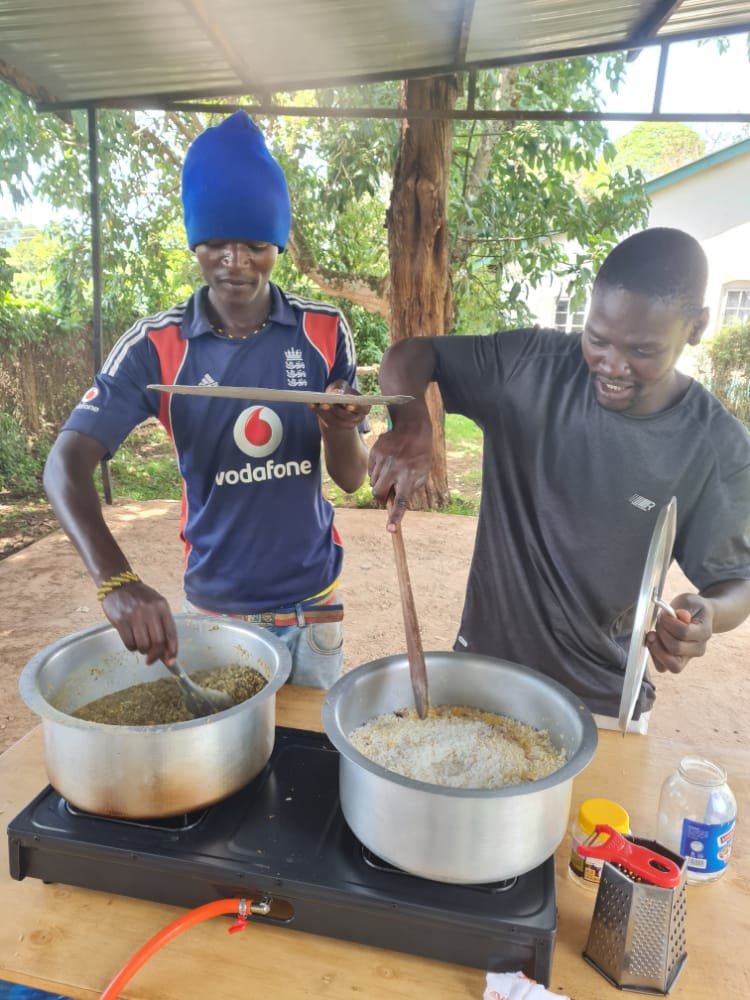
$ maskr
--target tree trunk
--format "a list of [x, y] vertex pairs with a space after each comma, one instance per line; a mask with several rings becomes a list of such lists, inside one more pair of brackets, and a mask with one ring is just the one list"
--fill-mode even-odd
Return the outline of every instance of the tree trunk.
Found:
[[[453, 319], [453, 303], [447, 223], [447, 196], [452, 147], [452, 123], [446, 119], [404, 121], [401, 127], [401, 139], [387, 221], [389, 239], [391, 342], [415, 336], [432, 336], [451, 333]], [[412, 498], [411, 505], [414, 509], [444, 508], [449, 502], [444, 427], [444, 410], [437, 386], [433, 384], [428, 390], [427, 401], [433, 428], [433, 464], [425, 488]], [[402, 106], [408, 109], [452, 110], [456, 104], [457, 82], [453, 76], [410, 80], [402, 85]]]

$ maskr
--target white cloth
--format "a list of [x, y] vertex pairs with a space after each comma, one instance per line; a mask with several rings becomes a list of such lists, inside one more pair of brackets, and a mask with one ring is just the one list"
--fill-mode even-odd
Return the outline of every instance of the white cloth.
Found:
[[543, 986], [530, 979], [520, 972], [510, 973], [487, 973], [485, 991], [482, 1000], [549, 1000], [571, 1000], [567, 997], [556, 993], [551, 993]]

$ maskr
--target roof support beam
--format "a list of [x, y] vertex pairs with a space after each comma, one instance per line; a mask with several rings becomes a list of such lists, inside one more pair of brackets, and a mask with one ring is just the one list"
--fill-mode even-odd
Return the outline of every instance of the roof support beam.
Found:
[[[521, 109], [478, 109], [474, 107], [444, 111], [428, 109], [406, 109], [399, 107], [374, 107], [352, 108], [317, 106], [292, 106], [273, 104], [222, 103], [210, 104], [200, 102], [176, 101], [149, 104], [149, 108], [155, 110], [227, 114], [243, 109], [251, 115], [266, 117], [317, 117], [337, 119], [401, 119], [420, 120], [433, 119], [507, 121], [618, 121], [626, 122], [661, 121], [720, 123], [724, 122], [741, 123], [750, 122], [750, 113], [723, 112], [711, 113], [643, 111], [626, 112], [533, 110]], [[101, 108], [142, 107], [138, 102], [114, 101], [110, 103], [99, 100], [94, 106]], [[39, 105], [40, 110], [55, 111], [55, 105]]]
[[461, 21], [457, 43], [455, 49], [454, 63], [457, 65], [464, 65], [466, 61], [466, 55], [474, 12], [475, 0], [464, 0]]
[[666, 22], [675, 9], [681, 6], [683, 0], [655, 0], [651, 8], [634, 26], [627, 39], [627, 48], [638, 49], [649, 41], [653, 41], [655, 34]]

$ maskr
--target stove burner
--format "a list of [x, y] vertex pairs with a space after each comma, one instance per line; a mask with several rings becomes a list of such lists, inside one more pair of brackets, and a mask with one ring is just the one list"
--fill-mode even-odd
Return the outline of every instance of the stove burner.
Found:
[[[372, 852], [365, 846], [360, 844], [361, 855], [364, 862], [373, 869], [405, 876], [409, 878], [414, 878], [411, 874], [387, 862]], [[511, 878], [505, 880], [484, 884], [466, 883], [461, 887], [482, 892], [499, 893], [512, 889], [517, 884], [518, 878]]]
[[201, 823], [208, 814], [208, 809], [198, 810], [172, 817], [168, 817], [161, 819], [138, 820], [119, 817], [103, 816], [80, 810], [67, 800], [62, 800], [68, 813], [73, 817], [85, 820], [93, 820], [118, 824], [124, 824], [139, 828], [157, 830], [162, 830], [174, 833], [186, 831], [192, 829]]
[[245, 789], [207, 809], [171, 819], [142, 822], [95, 816], [72, 807], [48, 786], [8, 825], [10, 873], [17, 880], [30, 877], [191, 908], [225, 897], [269, 898], [269, 914], [252, 918], [274, 925], [396, 950], [491, 971], [522, 971], [539, 982], [548, 983], [556, 929], [554, 857], [519, 878], [489, 885], [455, 885], [423, 879], [393, 867], [364, 848], [346, 824], [339, 804], [338, 783], [339, 755], [323, 734], [277, 727], [274, 750], [266, 768]]

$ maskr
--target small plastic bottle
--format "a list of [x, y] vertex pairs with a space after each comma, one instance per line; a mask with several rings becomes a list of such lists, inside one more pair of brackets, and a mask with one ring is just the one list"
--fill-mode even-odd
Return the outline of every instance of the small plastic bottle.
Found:
[[597, 825], [605, 824], [610, 826], [619, 833], [626, 835], [630, 832], [630, 824], [628, 812], [619, 804], [607, 799], [594, 798], [583, 801], [571, 828], [571, 848], [568, 872], [573, 881], [586, 888], [596, 891], [600, 883], [603, 860], [582, 856], [576, 849], [586, 841], [592, 846], [607, 840], [606, 834], [589, 841]]
[[688, 756], [682, 759], [677, 770], [664, 781], [660, 797], [656, 837], [659, 843], [687, 859], [686, 879], [689, 884], [713, 882], [722, 876], [729, 862], [737, 812], [736, 800], [728, 784], [725, 770], [718, 764], [697, 756]]

